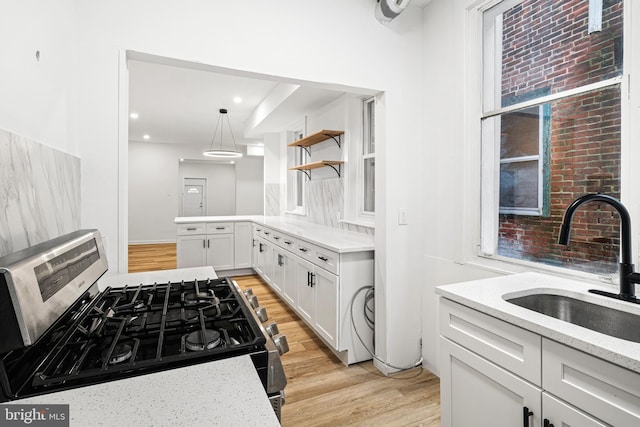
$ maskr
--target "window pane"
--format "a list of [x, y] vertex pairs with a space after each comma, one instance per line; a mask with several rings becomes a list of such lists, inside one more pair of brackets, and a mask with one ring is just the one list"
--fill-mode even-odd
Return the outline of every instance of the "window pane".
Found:
[[365, 131], [364, 133], [365, 137], [364, 139], [363, 154], [368, 154], [375, 153], [375, 102], [372, 100], [365, 102]]
[[[549, 164], [545, 166], [549, 181], [545, 188], [549, 201], [549, 215], [541, 216], [527, 215], [499, 214], [499, 223], [497, 253], [504, 256], [602, 274], [611, 274], [617, 271], [619, 247], [619, 217], [608, 205], [593, 203], [582, 206], [574, 216], [570, 248], [556, 244], [563, 214], [567, 206], [576, 198], [587, 193], [603, 193], [620, 198], [620, 137], [621, 133], [620, 98], [620, 88], [616, 86], [575, 96], [552, 102], [549, 109], [551, 113], [550, 121]], [[516, 201], [521, 197], [525, 200], [525, 190], [510, 188], [510, 184], [525, 176], [524, 167], [521, 163], [514, 162], [501, 164], [500, 200], [511, 198]], [[525, 187], [528, 181], [524, 179]]]
[[364, 159], [364, 205], [363, 210], [366, 212], [375, 212], [375, 158]]
[[521, 208], [538, 209], [538, 161], [527, 161], [523, 162], [508, 163], [500, 165], [500, 208]]
[[[537, 90], [551, 89], [551, 94], [622, 75], [623, 0], [611, 0], [603, 2], [602, 17], [602, 31], [588, 34], [589, 1], [583, 0], [560, 1], [554, 0], [526, 0], [500, 13], [500, 4], [485, 13], [488, 19], [498, 13], [493, 20], [485, 19], [485, 26], [492, 22], [494, 26], [493, 36], [501, 34], [501, 52], [496, 52], [498, 81], [502, 82], [501, 99], [496, 99], [503, 107], [520, 101], [520, 97]], [[487, 43], [484, 49], [493, 49], [492, 43]], [[485, 52], [485, 57], [494, 56]]]
[[501, 159], [535, 155], [539, 155], [540, 141], [540, 107], [535, 107], [525, 109], [502, 115], [501, 118]]

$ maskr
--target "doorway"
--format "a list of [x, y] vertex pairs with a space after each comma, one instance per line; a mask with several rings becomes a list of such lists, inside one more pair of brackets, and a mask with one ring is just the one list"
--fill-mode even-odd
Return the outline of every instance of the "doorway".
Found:
[[182, 216], [188, 217], [195, 216], [206, 216], [207, 214], [206, 210], [207, 180], [204, 178], [184, 178], [182, 197]]

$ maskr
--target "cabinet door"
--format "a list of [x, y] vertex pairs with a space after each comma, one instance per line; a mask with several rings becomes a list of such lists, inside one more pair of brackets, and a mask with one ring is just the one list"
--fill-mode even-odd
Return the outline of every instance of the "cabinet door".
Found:
[[263, 273], [262, 272], [261, 269], [259, 265], [259, 258], [260, 256], [259, 251], [260, 247], [259, 240], [255, 237], [254, 233], [252, 240], [252, 266], [255, 271], [259, 274]]
[[516, 376], [494, 364], [441, 336], [441, 415], [443, 427], [457, 427], [480, 426], [503, 427], [525, 426], [525, 408], [533, 414], [528, 419], [529, 427], [541, 427], [541, 389]]
[[298, 314], [305, 320], [313, 324], [315, 305], [315, 289], [310, 285], [311, 281], [311, 275], [313, 272], [313, 264], [300, 258], [296, 258], [296, 283], [298, 300], [297, 301]]
[[177, 268], [201, 267], [207, 265], [206, 252], [206, 235], [186, 235], [186, 236], [177, 236]]
[[211, 266], [216, 270], [226, 270], [234, 268], [234, 234], [216, 234], [214, 235], [207, 235], [207, 265]]
[[316, 329], [322, 336], [332, 347], [337, 348], [338, 338], [338, 277], [320, 268], [315, 268], [313, 275], [312, 285], [315, 290], [315, 323]]
[[272, 279], [274, 270], [273, 247], [269, 242], [263, 240], [263, 262], [262, 269], [263, 275], [265, 279], [268, 283], [272, 285]]
[[252, 236], [251, 223], [248, 222], [234, 223], [234, 268], [250, 268], [252, 265]]
[[283, 256], [281, 252], [278, 248], [272, 248], [272, 273], [271, 277], [272, 287], [277, 293], [281, 294], [283, 290], [285, 278], [284, 270], [284, 261]]
[[298, 287], [296, 281], [296, 263], [294, 257], [286, 251], [282, 251], [283, 260], [284, 264], [284, 273], [283, 294], [286, 301], [295, 307], [297, 303], [298, 297], [297, 298], [298, 291]]
[[608, 425], [601, 422], [579, 410], [559, 400], [545, 392], [542, 393], [543, 420], [544, 427], [544, 419], [548, 420], [550, 425], [557, 427], [605, 427]]

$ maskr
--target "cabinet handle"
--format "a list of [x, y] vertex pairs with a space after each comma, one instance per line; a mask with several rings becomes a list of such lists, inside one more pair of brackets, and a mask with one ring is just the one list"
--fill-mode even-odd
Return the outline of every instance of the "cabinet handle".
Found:
[[307, 275], [307, 286], [310, 286], [310, 274], [311, 274], [308, 270]]
[[198, 228], [194, 227], [189, 227], [185, 229], [188, 231], [194, 231]]
[[328, 258], [323, 256], [318, 256], [319, 259], [325, 262], [328, 261]]
[[543, 423], [543, 427], [554, 427], [554, 426], [549, 420], [545, 418]]
[[288, 245], [290, 245], [293, 243], [291, 241], [285, 240], [284, 239], [284, 243]]
[[216, 230], [223, 230], [226, 228], [224, 227], [216, 227]]
[[203, 240], [203, 248], [206, 248], [206, 243], [204, 239]]
[[256, 245], [256, 240], [254, 239], [252, 239], [252, 247], [255, 247]]
[[264, 232], [265, 235], [269, 235], [272, 233], [265, 231]]
[[210, 248], [210, 241], [211, 240], [207, 239], [207, 248]]
[[264, 245], [261, 243], [259, 245], [259, 252], [263, 252], [264, 251], [263, 248]]
[[531, 416], [533, 415], [533, 412], [529, 410], [529, 408], [525, 406], [524, 408], [523, 406], [523, 426], [525, 427], [529, 427], [530, 425], [529, 421]]
[[283, 266], [284, 264], [283, 260], [283, 256], [284, 255], [278, 254], [278, 266]]
[[309, 250], [307, 249], [302, 247], [298, 249], [302, 252], [305, 253]]
[[313, 288], [315, 284], [315, 275], [314, 273], [310, 273], [310, 286]]
[[279, 236], [275, 236], [274, 234], [273, 238], [276, 240], [280, 240], [280, 237]]

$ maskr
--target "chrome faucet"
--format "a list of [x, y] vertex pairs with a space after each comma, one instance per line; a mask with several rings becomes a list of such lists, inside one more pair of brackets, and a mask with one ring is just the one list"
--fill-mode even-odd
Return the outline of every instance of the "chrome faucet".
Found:
[[619, 264], [619, 275], [620, 289], [619, 294], [612, 293], [596, 290], [590, 290], [590, 292], [640, 304], [640, 300], [635, 297], [635, 284], [640, 282], [640, 273], [634, 272], [634, 265], [632, 261], [631, 238], [631, 222], [629, 213], [623, 204], [618, 200], [610, 196], [603, 194], [588, 194], [580, 197], [573, 201], [566, 209], [563, 219], [558, 240], [559, 244], [568, 245], [571, 229], [571, 223], [574, 213], [582, 204], [593, 201], [602, 202], [608, 204], [616, 209], [619, 215], [621, 222], [621, 238], [620, 242], [621, 248], [621, 261]]

